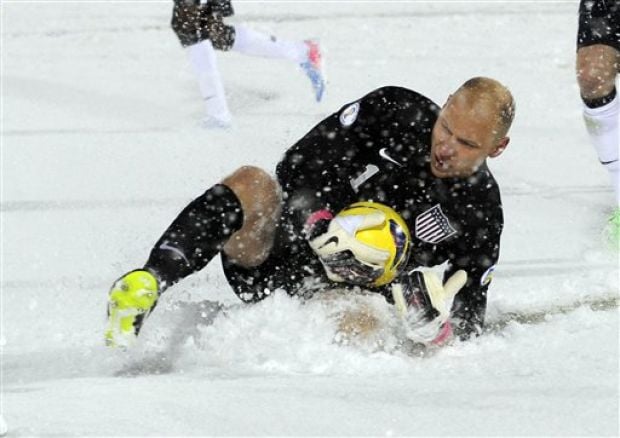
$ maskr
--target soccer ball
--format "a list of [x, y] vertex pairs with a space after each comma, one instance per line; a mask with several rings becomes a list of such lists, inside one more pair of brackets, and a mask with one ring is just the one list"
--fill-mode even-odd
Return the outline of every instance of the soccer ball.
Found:
[[393, 280], [407, 263], [411, 238], [407, 224], [395, 210], [381, 203], [364, 201], [355, 203], [337, 213], [336, 218], [344, 218], [348, 216], [363, 216], [381, 211], [386, 219], [377, 226], [356, 230], [355, 239], [366, 245], [389, 253], [389, 257], [384, 263], [382, 275], [374, 281], [373, 286], [381, 286], [387, 284]]

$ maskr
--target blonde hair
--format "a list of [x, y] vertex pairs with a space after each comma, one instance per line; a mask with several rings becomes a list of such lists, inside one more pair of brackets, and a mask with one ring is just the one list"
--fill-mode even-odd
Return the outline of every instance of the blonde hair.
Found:
[[496, 80], [484, 77], [475, 77], [466, 81], [456, 92], [466, 91], [474, 94], [478, 100], [482, 101], [491, 106], [496, 115], [498, 131], [496, 133], [496, 137], [500, 139], [506, 136], [511, 126], [514, 119], [516, 106], [512, 95], [508, 88]]

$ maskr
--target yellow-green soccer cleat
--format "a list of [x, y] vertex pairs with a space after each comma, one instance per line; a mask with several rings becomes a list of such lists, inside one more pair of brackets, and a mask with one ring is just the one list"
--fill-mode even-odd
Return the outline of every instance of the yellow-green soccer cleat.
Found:
[[116, 281], [109, 292], [108, 305], [108, 323], [105, 333], [106, 346], [127, 347], [134, 343], [143, 320], [154, 307], [159, 295], [159, 286], [156, 277], [148, 271], [142, 270], [135, 270], [126, 274]]
[[609, 219], [607, 224], [606, 231], [610, 245], [616, 250], [620, 250], [620, 206], [612, 214]]

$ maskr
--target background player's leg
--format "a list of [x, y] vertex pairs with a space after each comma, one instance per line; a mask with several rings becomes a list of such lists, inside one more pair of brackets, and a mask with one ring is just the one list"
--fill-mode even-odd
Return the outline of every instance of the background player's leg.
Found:
[[253, 56], [287, 59], [299, 64], [303, 63], [307, 59], [308, 45], [303, 41], [292, 41], [278, 38], [274, 36], [255, 31], [243, 25], [235, 25], [235, 39], [232, 48], [233, 51]]
[[208, 40], [204, 40], [200, 42], [192, 45], [187, 48], [188, 56], [194, 72], [198, 80], [201, 95], [205, 104], [207, 116], [205, 123], [207, 126], [212, 125], [222, 127], [230, 126], [231, 116], [227, 103], [224, 89], [217, 63], [216, 55], [212, 43]]
[[315, 95], [316, 100], [320, 101], [324, 92], [325, 84], [322, 69], [322, 56], [318, 43], [313, 41], [294, 41], [282, 39], [269, 35], [255, 31], [243, 25], [234, 25], [235, 35], [232, 50], [248, 55], [273, 58], [287, 59], [293, 61], [301, 67], [311, 81]]
[[216, 18], [197, 2], [174, 1], [171, 26], [181, 44], [186, 50], [193, 70], [198, 80], [200, 92], [205, 104], [207, 116], [203, 122], [206, 127], [226, 127], [230, 125], [231, 117], [228, 107], [214, 49], [230, 48], [234, 34], [232, 27], [224, 25], [221, 18]]
[[593, 45], [580, 48], [577, 55], [577, 76], [581, 94], [584, 104], [583, 114], [588, 132], [599, 159], [609, 172], [615, 192], [617, 204], [620, 207], [620, 168], [619, 155], [620, 143], [619, 130], [620, 100], [617, 94], [615, 82], [620, 64], [620, 53], [612, 47], [604, 45]]

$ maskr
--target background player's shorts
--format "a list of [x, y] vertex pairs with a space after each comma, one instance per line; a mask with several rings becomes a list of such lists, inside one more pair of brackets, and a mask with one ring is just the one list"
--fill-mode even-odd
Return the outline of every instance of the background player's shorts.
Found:
[[[175, 1], [172, 15], [171, 26], [183, 47], [191, 46], [205, 40], [210, 40], [215, 49], [225, 51], [231, 49], [235, 39], [235, 31], [233, 26], [227, 25], [223, 22], [223, 14], [214, 10], [214, 6], [209, 3], [202, 5], [196, 2]], [[230, 10], [232, 16], [232, 7]]]
[[577, 47], [579, 48], [597, 44], [602, 44], [610, 46], [620, 51], [620, 0], [581, 0], [579, 12], [579, 26], [577, 38]]

